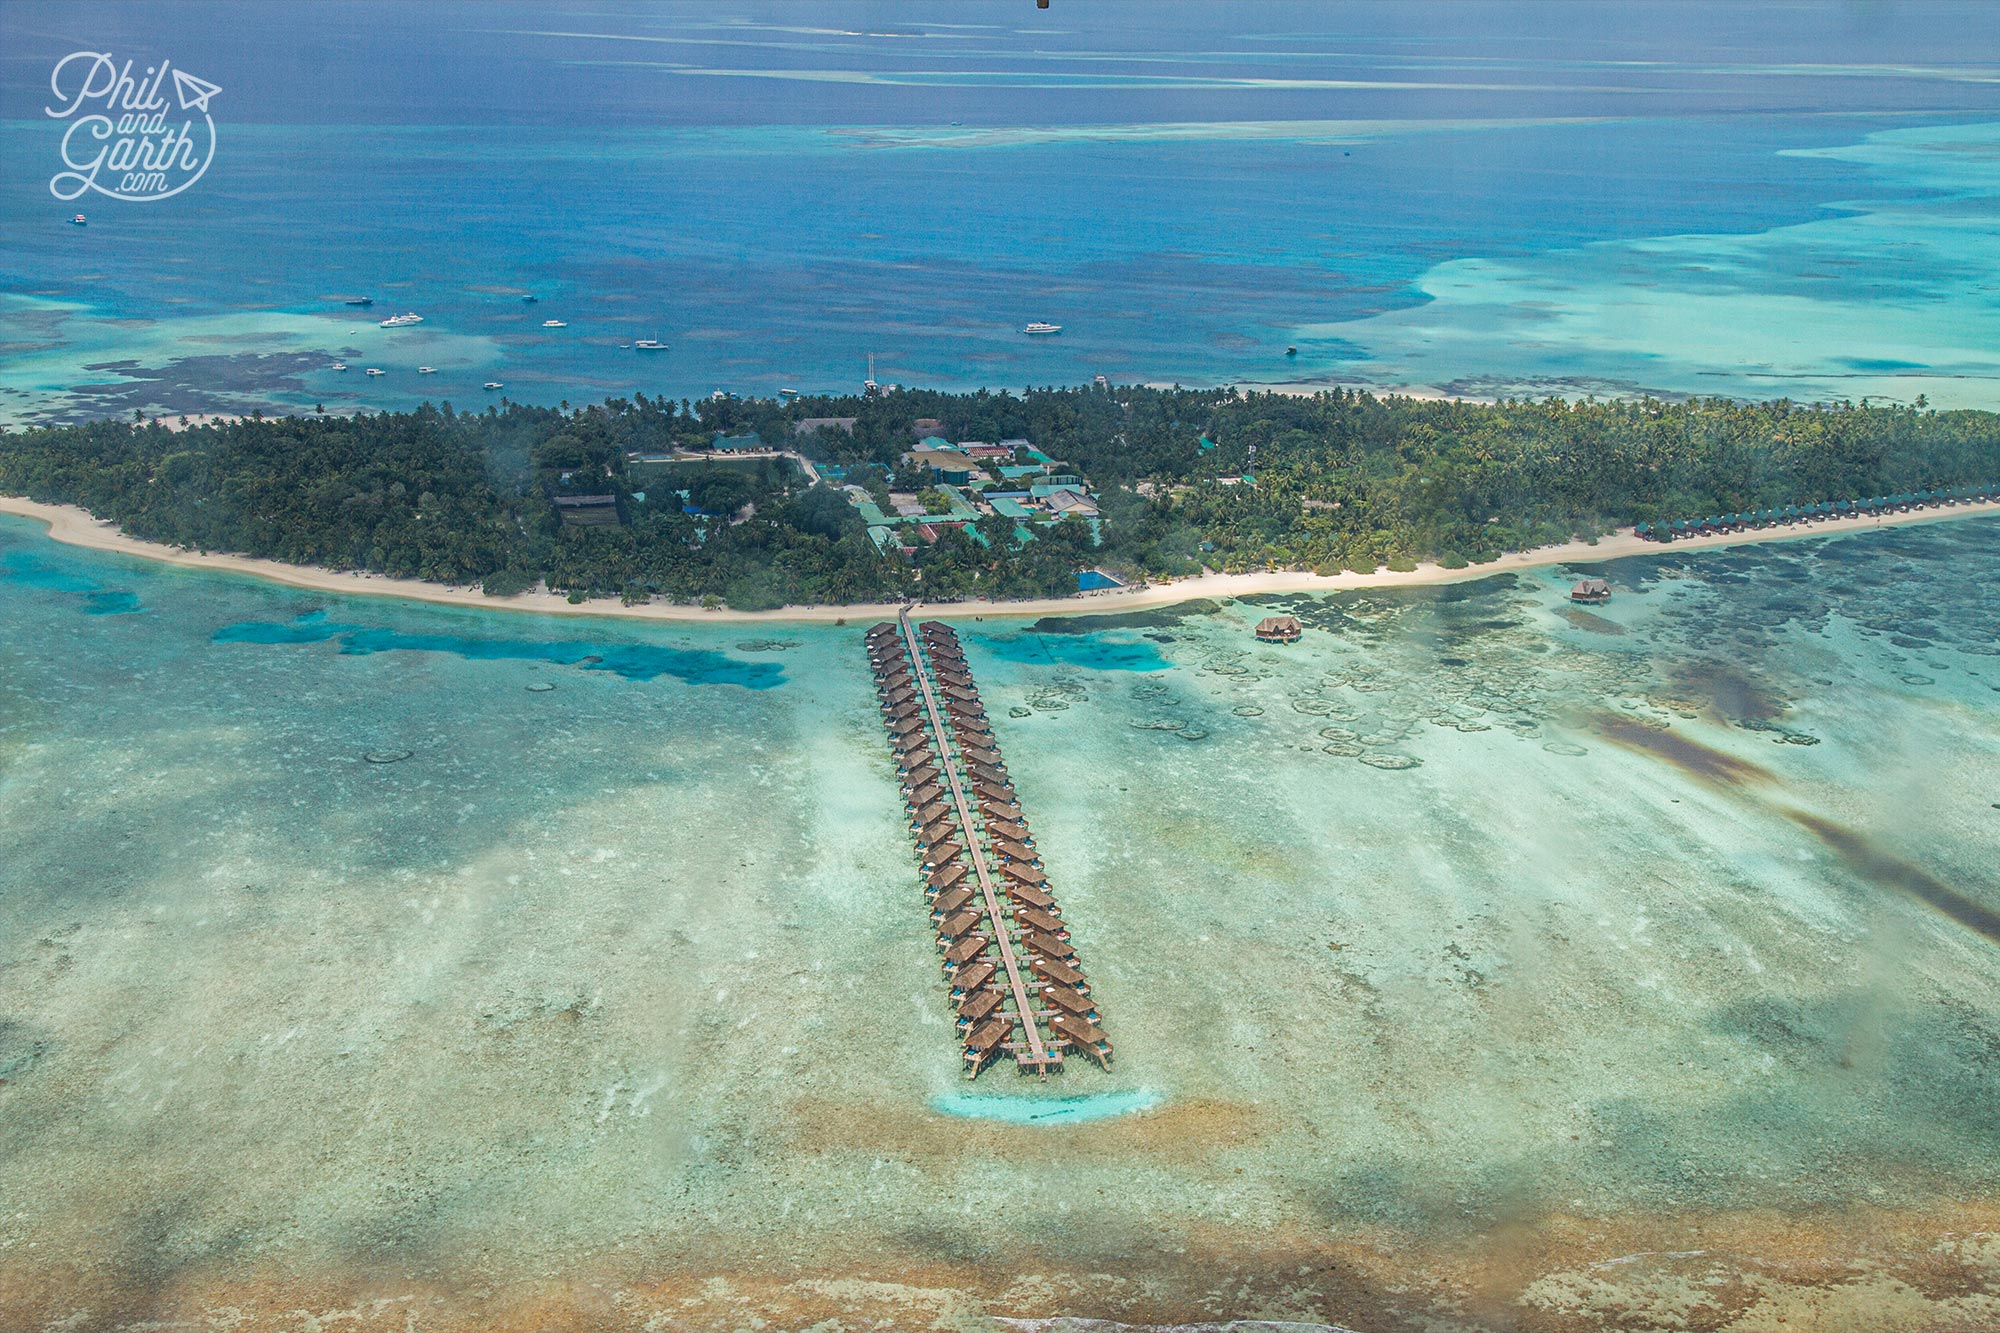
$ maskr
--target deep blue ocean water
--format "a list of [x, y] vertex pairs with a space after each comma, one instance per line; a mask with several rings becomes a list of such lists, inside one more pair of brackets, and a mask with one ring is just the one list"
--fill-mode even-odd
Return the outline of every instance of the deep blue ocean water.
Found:
[[[1984, 65], [1998, 44], [1960, 6], [1402, 5], [996, 4], [375, 5], [173, 6], [11, 4], [1, 11], [0, 116], [0, 420], [249, 405], [406, 407], [424, 399], [585, 401], [612, 394], [853, 390], [875, 354], [878, 380], [955, 387], [1084, 381], [1311, 382], [1820, 394], [1856, 372], [1892, 396], [1953, 361], [1933, 400], [1986, 396], [1995, 367], [1956, 363], [1989, 329], [1959, 328], [1947, 348], [1809, 347], [1794, 364], [1756, 367], [1757, 348], [1704, 364], [1705, 326], [1744, 324], [1688, 276], [1724, 272], [1751, 298], [1787, 296], [1817, 270], [1816, 298], [1924, 290], [1931, 306], [1981, 305], [1976, 262], [1879, 244], [1830, 265], [1791, 232], [1860, 210], [1992, 205], [1949, 180], [1915, 181], [1840, 150], [1879, 134], [2000, 120]], [[219, 84], [215, 165], [187, 194], [161, 202], [85, 201], [87, 228], [48, 192], [61, 125], [44, 114], [54, 62], [80, 48], [175, 64]], [[1643, 249], [1649, 239], [1781, 237], [1752, 267]], [[1438, 276], [1471, 259], [1529, 286], [1499, 317]], [[1847, 317], [1774, 304], [1775, 341]], [[1601, 365], [1602, 329], [1543, 329], [1564, 314], [1629, 337], [1637, 346]], [[1621, 319], [1620, 310], [1659, 291], [1688, 297], [1691, 311]], [[426, 316], [420, 328], [383, 332], [375, 321], [406, 309]], [[1037, 318], [1063, 324], [1061, 338], [1022, 337]], [[1376, 319], [1428, 306], [1420, 328]], [[629, 348], [649, 336], [672, 344], [664, 356]]]

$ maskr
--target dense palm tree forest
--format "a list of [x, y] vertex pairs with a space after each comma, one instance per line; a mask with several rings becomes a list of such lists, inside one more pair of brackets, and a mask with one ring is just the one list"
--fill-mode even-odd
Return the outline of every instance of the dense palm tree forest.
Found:
[[[2000, 477], [2000, 417], [1986, 412], [1729, 400], [1447, 403], [1333, 390], [1315, 395], [1101, 386], [958, 394], [906, 389], [870, 398], [677, 402], [637, 395], [571, 411], [509, 403], [475, 415], [427, 405], [412, 412], [252, 419], [175, 429], [165, 420], [105, 421], [0, 434], [0, 492], [80, 505], [140, 538], [199, 549], [513, 591], [541, 584], [574, 597], [715, 599], [746, 608], [897, 597], [1022, 596], [1074, 591], [1077, 569], [1095, 564], [1135, 577], [1276, 567], [1369, 570], [1433, 557], [1453, 566], [1637, 522], [1992, 481]], [[1039, 527], [1030, 541], [997, 516], [878, 548], [848, 496], [781, 459], [660, 463], [662, 456], [751, 432], [803, 454], [878, 499], [931, 484], [902, 462], [918, 428], [955, 440], [1026, 440], [1093, 484], [1104, 515], [1096, 529], [1072, 517]], [[555, 496], [612, 496], [601, 523], [565, 523]], [[853, 418], [851, 425], [799, 428], [817, 418]]]

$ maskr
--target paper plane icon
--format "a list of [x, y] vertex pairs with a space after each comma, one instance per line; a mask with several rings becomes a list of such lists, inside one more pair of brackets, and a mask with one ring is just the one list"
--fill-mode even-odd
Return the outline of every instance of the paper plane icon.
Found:
[[175, 67], [173, 73], [180, 105], [183, 110], [198, 110], [204, 113], [208, 111], [208, 99], [221, 91], [219, 86], [191, 75]]

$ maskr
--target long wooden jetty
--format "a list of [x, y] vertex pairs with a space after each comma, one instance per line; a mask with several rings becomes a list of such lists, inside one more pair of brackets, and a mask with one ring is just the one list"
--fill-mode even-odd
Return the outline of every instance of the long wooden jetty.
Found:
[[895, 623], [881, 622], [866, 633], [866, 644], [922, 865], [932, 924], [943, 959], [968, 1078], [974, 1078], [1003, 1053], [1023, 1072], [1059, 1073], [1069, 1052], [1079, 1052], [1108, 1068], [1113, 1052], [1053, 895], [955, 632], [938, 621], [913, 627], [906, 607]]

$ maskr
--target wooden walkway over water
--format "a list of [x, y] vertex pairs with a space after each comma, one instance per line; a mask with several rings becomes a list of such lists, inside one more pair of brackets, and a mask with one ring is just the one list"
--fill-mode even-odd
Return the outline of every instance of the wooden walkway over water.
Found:
[[1061, 1070], [1066, 1054], [1075, 1050], [1107, 1067], [1113, 1054], [1038, 856], [955, 632], [938, 621], [913, 628], [907, 608], [895, 623], [877, 624], [865, 638], [926, 879], [926, 888], [970, 1079], [1004, 1053], [1021, 1069], [1043, 1075]]

